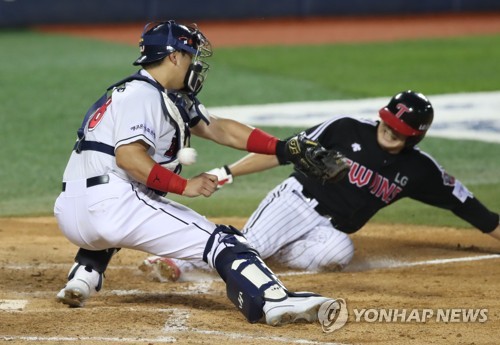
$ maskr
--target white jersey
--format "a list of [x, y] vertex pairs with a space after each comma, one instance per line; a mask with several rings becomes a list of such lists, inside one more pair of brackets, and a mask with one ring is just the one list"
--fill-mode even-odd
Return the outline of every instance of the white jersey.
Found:
[[[193, 125], [201, 119], [208, 121], [192, 107], [190, 113], [183, 107], [178, 109], [168, 95], [151, 84], [142, 80], [133, 80], [115, 88], [107, 102], [90, 115], [84, 127], [85, 143], [99, 143], [108, 145], [111, 151], [107, 153], [85, 148], [79, 153], [73, 151], [66, 168], [63, 179], [63, 191], [56, 201], [54, 211], [60, 227], [68, 239], [78, 246], [90, 250], [101, 250], [109, 248], [132, 248], [159, 255], [170, 255], [181, 258], [195, 258], [201, 260], [204, 252], [207, 240], [216, 225], [194, 211], [157, 194], [142, 184], [135, 181], [116, 165], [115, 157], [111, 153], [119, 147], [140, 140], [150, 145], [149, 154], [156, 162], [173, 170], [178, 164], [177, 153], [187, 139], [185, 129], [186, 123]], [[99, 183], [88, 183], [91, 178], [101, 179]], [[141, 74], [153, 80], [146, 71], [141, 70]]]
[[[109, 101], [91, 116], [85, 127], [85, 140], [98, 142], [106, 144], [116, 149], [120, 146], [141, 140], [150, 146], [149, 153], [153, 160], [173, 171], [177, 165], [176, 154], [185, 143], [184, 132], [185, 124], [179, 111], [175, 105], [163, 91], [162, 95], [170, 116], [168, 121], [163, 111], [160, 93], [157, 88], [146, 82], [138, 80], [133, 80], [120, 87], [115, 88]], [[116, 165], [115, 157], [99, 151], [88, 150], [77, 153], [73, 151], [63, 176], [63, 181], [70, 181], [112, 173], [123, 179], [131, 181], [127, 173]], [[190, 121], [197, 116], [196, 111], [189, 112]], [[144, 70], [140, 70], [141, 74], [151, 79], [153, 78]]]

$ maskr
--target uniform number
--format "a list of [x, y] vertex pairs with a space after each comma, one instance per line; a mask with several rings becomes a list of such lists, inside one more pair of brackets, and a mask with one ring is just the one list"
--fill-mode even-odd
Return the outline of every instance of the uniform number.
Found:
[[88, 126], [88, 130], [90, 131], [94, 130], [101, 121], [106, 111], [108, 106], [111, 104], [112, 98], [109, 98], [100, 108], [96, 110], [91, 119]]

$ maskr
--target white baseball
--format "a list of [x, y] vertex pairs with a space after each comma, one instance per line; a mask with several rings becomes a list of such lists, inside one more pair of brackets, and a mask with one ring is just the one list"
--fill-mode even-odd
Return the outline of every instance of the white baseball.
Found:
[[185, 147], [180, 150], [177, 154], [178, 159], [181, 164], [188, 165], [194, 164], [196, 162], [197, 154], [196, 150], [193, 148], [189, 147]]

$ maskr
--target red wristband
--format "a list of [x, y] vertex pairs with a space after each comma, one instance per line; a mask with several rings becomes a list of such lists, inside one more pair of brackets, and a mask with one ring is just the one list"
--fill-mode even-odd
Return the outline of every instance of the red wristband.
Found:
[[180, 195], [184, 192], [187, 182], [187, 180], [167, 169], [163, 167], [157, 163], [153, 167], [148, 177], [146, 185], [150, 188], [164, 192], [170, 192], [175, 193]]
[[276, 145], [279, 140], [275, 137], [257, 128], [255, 128], [250, 134], [248, 138], [246, 148], [248, 152], [267, 154], [271, 155], [276, 153]]

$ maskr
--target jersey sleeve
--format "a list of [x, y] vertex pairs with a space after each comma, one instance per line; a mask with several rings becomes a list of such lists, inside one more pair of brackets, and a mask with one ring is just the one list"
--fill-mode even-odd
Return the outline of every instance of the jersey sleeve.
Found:
[[476, 198], [460, 181], [449, 174], [431, 157], [425, 153], [421, 153], [420, 171], [422, 172], [412, 190], [410, 197], [414, 199], [430, 205], [449, 210], [459, 217], [485, 233], [491, 232], [499, 225], [499, 215], [491, 211]]
[[160, 96], [156, 89], [144, 83], [142, 85], [132, 82], [121, 92], [116, 90], [113, 94], [113, 111], [115, 118], [115, 125], [113, 129], [113, 136], [115, 144], [115, 150], [120, 146], [141, 140], [155, 149], [160, 129], [160, 124], [163, 117], [163, 112], [161, 104]]
[[354, 121], [351, 117], [345, 116], [338, 116], [331, 119], [313, 127], [309, 128], [305, 131], [308, 137], [308, 138], [319, 141], [325, 148], [330, 148], [333, 142], [337, 142], [340, 137], [344, 137], [341, 134], [343, 130], [349, 130], [349, 124]]

